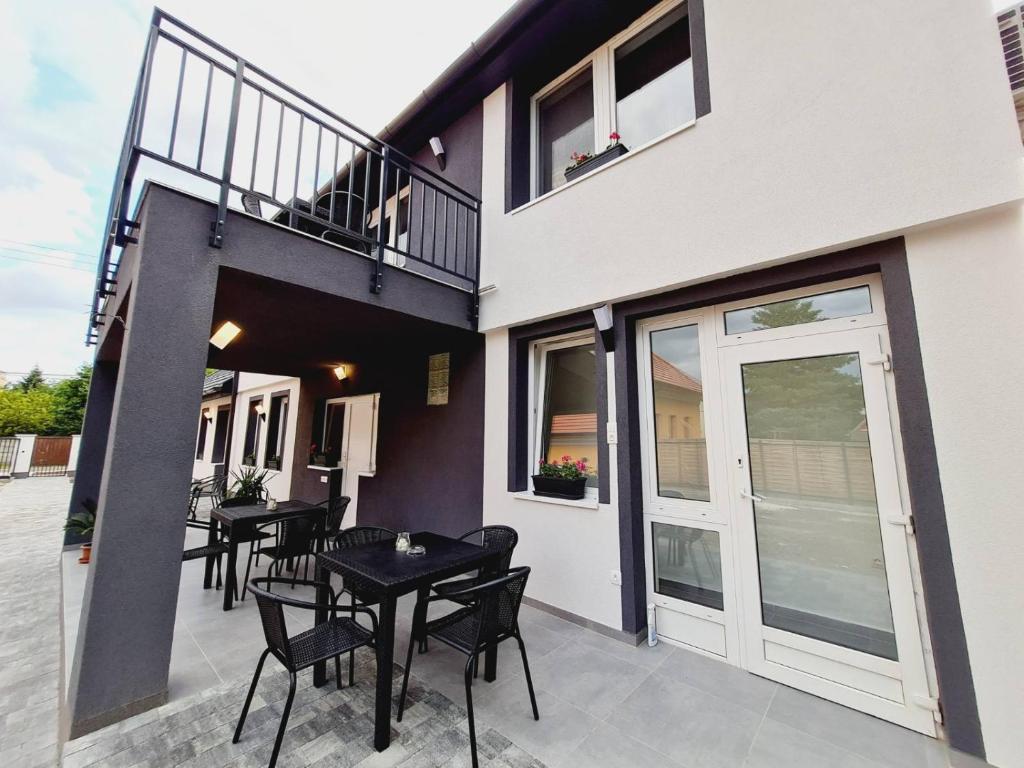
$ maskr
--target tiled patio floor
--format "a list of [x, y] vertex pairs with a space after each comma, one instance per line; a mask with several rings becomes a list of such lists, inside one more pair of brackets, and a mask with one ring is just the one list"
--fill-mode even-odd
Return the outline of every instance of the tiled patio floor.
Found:
[[[701, 768], [793, 768], [833, 766], [844, 768], [932, 768], [981, 764], [951, 754], [942, 743], [669, 645], [634, 648], [524, 605], [521, 621], [538, 695], [541, 721], [532, 720], [521, 664], [513, 643], [501, 649], [498, 681], [474, 685], [474, 700], [485, 765]], [[168, 705], [66, 745], [66, 765], [107, 765], [264, 765], [273, 736], [273, 719], [288, 686], [279, 671], [265, 678], [258, 691], [261, 714], [254, 715], [239, 746], [230, 746], [231, 730], [264, 640], [252, 598], [228, 613], [220, 611], [221, 592], [201, 590], [202, 562], [183, 565]], [[354, 689], [310, 688], [311, 672], [303, 673], [281, 765], [468, 766], [461, 656], [435, 642], [427, 654], [413, 657], [418, 702], [404, 723], [395, 725], [394, 746], [380, 755], [369, 751], [372, 728], [367, 717], [373, 657], [363, 654]], [[400, 602], [395, 659], [404, 661], [413, 600]], [[68, 566], [70, 581], [81, 580], [85, 569]], [[0, 513], [6, 513], [3, 500], [8, 489], [0, 489]], [[294, 621], [310, 619], [293, 611]], [[74, 594], [74, 582], [64, 588]]]

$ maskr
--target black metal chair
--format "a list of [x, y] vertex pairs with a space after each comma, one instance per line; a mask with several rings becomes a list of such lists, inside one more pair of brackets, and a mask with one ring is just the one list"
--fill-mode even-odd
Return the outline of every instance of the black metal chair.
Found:
[[[397, 540], [397, 533], [389, 529], [375, 526], [354, 526], [339, 533], [334, 537], [333, 544], [334, 549], [347, 549], [387, 540]], [[355, 578], [350, 576], [344, 579], [339, 596], [347, 593], [350, 597], [350, 608], [354, 609], [357, 605], [370, 606], [378, 604], [380, 600]], [[354, 670], [354, 653], [349, 654], [349, 674], [350, 686]]]
[[[302, 513], [276, 522], [278, 532], [276, 543], [269, 546], [261, 546], [258, 554], [270, 558], [272, 562], [271, 569], [276, 565], [278, 577], [285, 561], [294, 561], [292, 584], [297, 583], [300, 562], [305, 558], [303, 575], [308, 574], [309, 560], [319, 542], [323, 537], [323, 516], [318, 513]], [[253, 553], [250, 552], [250, 565]], [[250, 570], [247, 565], [247, 577]]]
[[[402, 720], [414, 647], [417, 641], [432, 636], [468, 657], [464, 672], [472, 763], [473, 768], [477, 768], [478, 764], [471, 688], [476, 660], [480, 654], [508, 639], [515, 638], [520, 648], [534, 719], [540, 720], [524, 643], [518, 627], [518, 613], [530, 570], [527, 566], [510, 570], [506, 575], [475, 585], [448, 596], [435, 595], [418, 601], [415, 608], [398, 709], [397, 720]], [[430, 603], [439, 600], [448, 600], [453, 596], [466, 601], [467, 605], [443, 617], [427, 621], [427, 610]]]
[[[215, 561], [217, 574], [216, 589], [221, 589], [222, 582], [221, 556], [229, 553], [229, 545], [222, 538], [213, 544], [205, 544], [201, 546], [183, 550], [182, 563], [206, 558], [210, 556], [217, 556]], [[186, 527], [209, 531], [209, 524], [198, 521], [187, 520]], [[238, 599], [237, 586], [235, 586], [235, 599]]]
[[[326, 587], [331, 595], [331, 604], [327, 605], [287, 597], [270, 591], [271, 585], [289, 583], [287, 579], [260, 577], [249, 582], [246, 589], [254, 594], [258, 607], [267, 645], [258, 662], [232, 741], [237, 744], [266, 658], [271, 654], [289, 671], [290, 686], [268, 768], [274, 768], [286, 729], [296, 689], [296, 673], [319, 662], [333, 658], [335, 662], [336, 686], [341, 689], [340, 655], [362, 646], [373, 646], [377, 632], [377, 618], [373, 611], [364, 607], [351, 608], [352, 613], [365, 613], [371, 618], [372, 630], [364, 627], [351, 618], [338, 618], [337, 613], [337, 596], [328, 584], [304, 580], [300, 583], [306, 586]], [[321, 609], [329, 612], [329, 619], [289, 638], [283, 606], [313, 610]]]
[[[504, 574], [508, 571], [513, 553], [518, 541], [518, 534], [512, 527], [500, 525], [492, 525], [475, 529], [460, 536], [459, 540], [477, 544], [485, 548], [500, 551], [502, 555], [492, 573]], [[432, 588], [435, 593], [463, 605], [469, 605], [465, 598], [461, 598], [455, 594], [480, 583], [487, 578], [482, 568], [474, 577], [461, 578], [436, 584]]]
[[325, 521], [321, 543], [325, 548], [327, 541], [334, 539], [340, 532], [343, 519], [351, 500], [349, 496], [339, 496], [333, 499], [327, 499], [315, 505], [326, 510]]

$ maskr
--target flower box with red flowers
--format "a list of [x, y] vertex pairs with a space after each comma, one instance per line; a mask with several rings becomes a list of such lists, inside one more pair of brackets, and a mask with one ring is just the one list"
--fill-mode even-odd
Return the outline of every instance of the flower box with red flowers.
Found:
[[621, 143], [619, 134], [613, 132], [609, 137], [610, 142], [604, 150], [598, 153], [582, 153], [574, 152], [571, 156], [572, 163], [566, 168], [564, 174], [566, 181], [570, 182], [604, 165], [628, 152], [627, 146]]
[[543, 459], [540, 461], [538, 474], [533, 475], [533, 495], [571, 500], [583, 499], [585, 495], [586, 484], [589, 477], [587, 459], [575, 459], [567, 455], [562, 457], [560, 461], [550, 463]]

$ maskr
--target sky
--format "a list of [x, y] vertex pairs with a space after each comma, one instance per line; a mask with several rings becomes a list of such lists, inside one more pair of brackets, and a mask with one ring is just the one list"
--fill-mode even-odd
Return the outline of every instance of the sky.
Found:
[[[133, 0], [54, 0], [50, 2], [0, 0], [0, 163], [0, 370], [12, 381], [38, 364], [48, 376], [70, 375], [94, 353], [84, 342], [97, 261], [118, 153], [153, 6]], [[372, 133], [384, 126], [513, 4], [512, 0], [459, 0], [289, 1], [163, 0], [161, 8]], [[376, 33], [384, 26], [388, 29], [384, 40]]]

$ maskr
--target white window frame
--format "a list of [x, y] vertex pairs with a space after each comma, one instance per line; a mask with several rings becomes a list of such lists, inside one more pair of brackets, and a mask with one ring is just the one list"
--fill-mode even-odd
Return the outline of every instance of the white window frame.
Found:
[[[652, 513], [697, 522], [727, 523], [729, 518], [728, 500], [720, 492], [725, 449], [720, 417], [722, 406], [716, 342], [709, 315], [712, 308], [653, 317], [639, 324], [638, 387], [642, 410], [640, 424], [646, 495], [645, 509], [649, 508]], [[653, 377], [650, 362], [653, 349], [651, 342], [651, 333], [685, 326], [696, 326], [699, 347], [704, 417], [704, 432], [708, 465], [707, 470], [710, 500], [677, 499], [658, 495], [656, 432]]]
[[[614, 54], [615, 50], [680, 6], [685, 5], [687, 0], [664, 0], [626, 28], [545, 86], [531, 97], [530, 112], [530, 178], [531, 200], [555, 191], [540, 193], [539, 154], [539, 102], [589, 67], [592, 75], [594, 106], [594, 153], [602, 151], [611, 133], [616, 130]], [[639, 145], [629, 146], [630, 154], [644, 149], [692, 125], [694, 121], [688, 121]]]
[[[531, 414], [529, 444], [533, 447], [530, 455], [529, 490], [533, 491], [532, 477], [535, 473], [542, 455], [544, 414], [543, 409], [543, 393], [546, 387], [548, 353], [552, 351], [595, 344], [595, 366], [605, 362], [597, 360], [596, 337], [593, 329], [546, 338], [532, 343], [529, 358], [529, 380], [531, 384], [528, 396], [528, 413]], [[594, 501], [598, 500], [599, 487], [589, 487], [585, 488], [585, 499]], [[599, 473], [608, 469], [599, 467]], [[597, 383], [595, 379], [595, 397]]]

